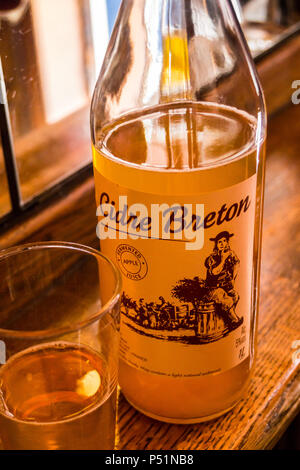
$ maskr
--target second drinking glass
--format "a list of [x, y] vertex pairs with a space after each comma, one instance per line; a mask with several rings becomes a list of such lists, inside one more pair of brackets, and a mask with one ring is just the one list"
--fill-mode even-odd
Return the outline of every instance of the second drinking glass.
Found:
[[93, 249], [74, 244], [55, 242], [21, 246], [0, 252], [0, 295], [1, 299], [0, 318], [0, 440], [4, 449], [17, 450], [109, 450], [114, 449], [119, 341], [119, 307], [121, 283], [119, 272], [108, 259]]

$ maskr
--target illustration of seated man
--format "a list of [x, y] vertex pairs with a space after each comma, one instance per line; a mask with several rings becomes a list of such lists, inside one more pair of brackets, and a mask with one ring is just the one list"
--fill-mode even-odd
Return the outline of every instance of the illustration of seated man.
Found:
[[147, 304], [148, 322], [148, 326], [155, 329], [157, 326], [157, 311], [156, 311], [154, 302], [149, 302], [151, 303]]
[[214, 301], [218, 311], [222, 314], [224, 320], [230, 329], [237, 328], [243, 321], [243, 317], [239, 318], [236, 313], [236, 307], [239, 300], [239, 295], [234, 288], [234, 284], [237, 276], [240, 263], [239, 259], [230, 246], [230, 238], [235, 236], [227, 231], [222, 231], [214, 238], [210, 238], [215, 244], [213, 253], [206, 259], [205, 266], [207, 269], [206, 286], [209, 288], [211, 301]]
[[171, 326], [171, 316], [169, 310], [173, 307], [171, 303], [166, 301], [163, 296], [159, 296], [160, 303], [157, 303], [157, 306], [159, 314], [159, 322], [161, 327], [167, 327]]

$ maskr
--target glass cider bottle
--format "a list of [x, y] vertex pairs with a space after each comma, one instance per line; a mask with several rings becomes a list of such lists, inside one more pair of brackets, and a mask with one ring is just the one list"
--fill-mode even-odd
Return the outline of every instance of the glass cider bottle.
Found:
[[121, 5], [92, 101], [91, 122], [98, 222], [97, 229], [101, 250], [117, 262], [123, 275], [123, 292], [121, 314], [120, 386], [127, 400], [146, 415], [168, 422], [186, 423], [204, 421], [220, 415], [233, 407], [244, 393], [254, 364], [259, 277], [266, 121], [264, 100], [253, 62], [231, 4], [228, 0], [124, 0]]

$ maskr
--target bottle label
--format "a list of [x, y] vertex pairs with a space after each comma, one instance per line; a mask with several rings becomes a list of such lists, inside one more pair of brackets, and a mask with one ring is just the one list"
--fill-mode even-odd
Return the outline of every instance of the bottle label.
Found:
[[194, 195], [182, 195], [179, 190], [176, 196], [140, 192], [119, 185], [100, 174], [95, 165], [94, 169], [95, 175], [98, 223], [97, 230], [102, 252], [115, 261], [123, 275], [123, 292], [121, 310], [121, 359], [133, 367], [151, 373], [175, 377], [193, 377], [219, 373], [236, 366], [250, 355], [250, 326], [252, 310], [253, 248], [255, 217], [256, 186], [257, 180], [256, 175], [225, 189]]

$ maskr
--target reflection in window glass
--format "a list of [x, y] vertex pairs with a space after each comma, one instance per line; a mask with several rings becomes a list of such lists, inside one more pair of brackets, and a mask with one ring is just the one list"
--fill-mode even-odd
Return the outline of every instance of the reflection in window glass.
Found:
[[[92, 90], [95, 83], [95, 64], [100, 68], [108, 39], [107, 0], [29, 0], [5, 1], [6, 7], [0, 6], [0, 45], [18, 168], [21, 182], [22, 200], [25, 202], [81, 168], [91, 161], [89, 118], [89, 107]], [[99, 28], [100, 23], [105, 26]]]
[[6, 174], [5, 168], [4, 164], [3, 151], [1, 143], [1, 138], [0, 141], [0, 218], [9, 212], [10, 212], [11, 208], [10, 199], [8, 189]]
[[106, 0], [107, 6], [108, 18], [109, 32], [111, 33], [115, 20], [121, 1], [122, 0]]

